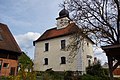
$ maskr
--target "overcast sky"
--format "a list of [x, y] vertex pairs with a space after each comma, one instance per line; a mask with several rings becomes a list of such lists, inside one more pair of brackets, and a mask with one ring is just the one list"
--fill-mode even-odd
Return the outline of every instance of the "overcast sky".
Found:
[[[19, 45], [22, 50], [23, 51], [27, 53], [33, 60], [34, 57], [34, 50], [33, 41], [35, 40], [46, 30], [56, 26], [56, 19], [58, 16], [59, 11], [62, 9], [59, 5], [64, 1], [62, 0], [0, 0], [0, 23], [4, 23], [4, 24], [8, 25], [9, 28], [16, 39]], [[96, 49], [95, 50], [95, 56], [97, 56], [102, 62], [102, 63], [106, 61], [106, 57], [104, 53], [102, 53], [102, 50], [98, 48]]]

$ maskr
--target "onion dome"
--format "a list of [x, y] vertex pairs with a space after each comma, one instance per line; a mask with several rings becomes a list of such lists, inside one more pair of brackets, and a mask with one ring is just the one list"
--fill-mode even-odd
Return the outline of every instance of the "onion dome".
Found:
[[69, 17], [69, 13], [68, 10], [66, 10], [65, 8], [63, 9], [59, 12], [59, 17]]

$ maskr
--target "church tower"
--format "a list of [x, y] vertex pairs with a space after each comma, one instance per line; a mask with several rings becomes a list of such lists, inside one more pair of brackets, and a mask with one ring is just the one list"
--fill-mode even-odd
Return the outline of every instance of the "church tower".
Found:
[[71, 19], [69, 18], [69, 14], [68, 10], [66, 10], [65, 8], [63, 9], [59, 12], [59, 16], [60, 17], [56, 18], [57, 22], [57, 29], [61, 29], [64, 28], [70, 23]]

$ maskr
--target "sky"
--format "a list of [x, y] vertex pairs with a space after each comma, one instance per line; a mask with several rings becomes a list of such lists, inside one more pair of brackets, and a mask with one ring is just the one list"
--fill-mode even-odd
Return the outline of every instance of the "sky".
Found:
[[[52, 28], [56, 26], [56, 19], [58, 16], [59, 12], [62, 8], [61, 9], [60, 4], [64, 1], [62, 0], [0, 0], [0, 23], [4, 23], [4, 24], [8, 25], [9, 28], [15, 38], [21, 49], [23, 51], [32, 59], [34, 59], [34, 50], [33, 41], [37, 39], [45, 30]], [[105, 54], [101, 49], [97, 47], [98, 48], [94, 48], [94, 52], [96, 57], [102, 61], [102, 63], [106, 62], [107, 60]]]

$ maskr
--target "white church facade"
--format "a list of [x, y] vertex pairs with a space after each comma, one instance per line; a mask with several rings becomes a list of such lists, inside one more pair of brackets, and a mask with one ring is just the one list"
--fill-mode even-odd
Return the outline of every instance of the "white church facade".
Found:
[[59, 12], [59, 16], [60, 17], [56, 18], [57, 22], [57, 27], [55, 28], [50, 29], [45, 31], [38, 39], [33, 42], [35, 47], [34, 60], [34, 70], [37, 71], [46, 71], [48, 69], [52, 69], [54, 71], [79, 71], [83, 73], [87, 72], [86, 71], [86, 67], [92, 63], [94, 58], [93, 53], [93, 44], [94, 44], [89, 38], [85, 38], [84, 41], [85, 42], [84, 45], [80, 45], [82, 46], [82, 50], [80, 46], [79, 52], [78, 50], [77, 53], [73, 59], [73, 62], [69, 62], [70, 52], [69, 50], [65, 50], [66, 46], [70, 44], [71, 38], [70, 38], [74, 33], [76, 29], [80, 29], [79, 28], [69, 17], [69, 12], [65, 9], [64, 9]]

